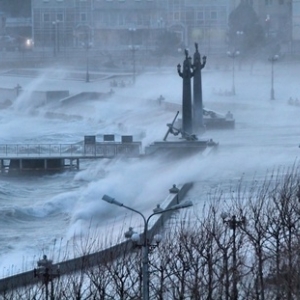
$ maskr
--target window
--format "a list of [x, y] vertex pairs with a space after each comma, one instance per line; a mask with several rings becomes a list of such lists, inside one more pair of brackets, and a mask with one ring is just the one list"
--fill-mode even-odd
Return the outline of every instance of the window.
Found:
[[121, 25], [125, 25], [125, 16], [122, 14], [121, 13], [118, 17], [118, 25], [123, 26]]
[[212, 20], [216, 20], [217, 18], [217, 12], [215, 11], [211, 11], [210, 16], [210, 17]]
[[83, 22], [85, 22], [87, 19], [86, 13], [81, 13], [80, 16], [80, 20]]
[[199, 12], [198, 11], [197, 18], [197, 19], [201, 21], [202, 20], [204, 19], [204, 15], [203, 11]]
[[50, 20], [50, 14], [46, 13], [43, 15], [44, 22], [49, 22]]
[[203, 25], [204, 21], [204, 12], [202, 11], [198, 12], [197, 11], [196, 18], [196, 23], [198, 26]]
[[62, 13], [58, 13], [57, 16], [57, 20], [59, 21], [63, 21], [63, 14]]
[[180, 13], [179, 12], [175, 12], [174, 15], [174, 20], [176, 21], [180, 21]]

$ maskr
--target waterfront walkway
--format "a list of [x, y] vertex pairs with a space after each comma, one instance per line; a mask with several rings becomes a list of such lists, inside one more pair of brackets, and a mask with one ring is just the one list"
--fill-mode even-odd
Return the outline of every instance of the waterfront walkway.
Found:
[[[106, 249], [100, 250], [99, 252], [87, 254], [84, 256], [61, 262], [52, 265], [53, 269], [57, 269], [59, 265], [60, 276], [66, 276], [75, 272], [82, 271], [107, 262], [115, 260], [119, 256], [124, 255], [124, 251], [127, 253], [136, 249], [131, 240], [126, 240]], [[34, 269], [26, 272], [4, 278], [0, 280], [0, 293], [3, 294], [8, 291], [39, 283], [43, 278], [34, 277]], [[177, 185], [178, 193], [169, 193], [165, 199], [159, 206], [163, 209], [167, 209], [181, 202], [193, 185], [192, 183], [187, 183], [182, 185]], [[162, 214], [154, 215], [149, 223], [148, 234], [149, 239], [152, 240], [153, 236], [162, 230], [165, 223], [172, 215], [172, 211]]]

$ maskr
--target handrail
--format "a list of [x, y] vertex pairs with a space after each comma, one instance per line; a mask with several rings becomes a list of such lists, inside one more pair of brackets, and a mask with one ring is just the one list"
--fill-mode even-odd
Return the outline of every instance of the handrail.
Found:
[[94, 144], [90, 145], [86, 144], [0, 144], [0, 159], [21, 158], [38, 158], [63, 157], [67, 158], [72, 157], [102, 157], [113, 156], [124, 153], [129, 154], [139, 155], [140, 151], [141, 143], [139, 142], [126, 143], [118, 142], [101, 142]]

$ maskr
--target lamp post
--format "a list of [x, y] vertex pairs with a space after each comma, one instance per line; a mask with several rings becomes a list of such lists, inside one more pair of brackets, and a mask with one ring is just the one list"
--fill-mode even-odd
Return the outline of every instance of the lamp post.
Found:
[[244, 32], [242, 31], [236, 31], [236, 37], [238, 40], [239, 45], [240, 45], [240, 41], [241, 43], [240, 38], [243, 36]]
[[232, 299], [234, 300], [238, 300], [237, 279], [237, 264], [236, 251], [237, 253], [236, 246], [236, 229], [245, 225], [246, 223], [246, 219], [244, 216], [240, 218], [239, 219], [236, 215], [230, 216], [226, 213], [221, 213], [221, 217], [223, 220], [224, 224], [225, 224], [231, 229], [233, 233], [232, 237], [233, 241], [232, 252], [232, 263], [233, 267], [232, 284]]
[[135, 40], [134, 36], [136, 31], [136, 28], [129, 28], [129, 31], [131, 35], [131, 45], [129, 45], [129, 49], [130, 49], [132, 53], [132, 57], [133, 73], [133, 84], [135, 83], [136, 77], [136, 52], [139, 48], [139, 46], [134, 44]]
[[55, 58], [56, 54], [56, 23], [54, 20], [52, 23], [52, 31], [53, 47], [53, 55]]
[[178, 205], [179, 203], [179, 190], [180, 192], [179, 188], [177, 188], [176, 184], [172, 184], [174, 185], [169, 189], [169, 193], [174, 194], [176, 194], [176, 201]]
[[22, 89], [21, 85], [18, 83], [15, 88], [16, 92], [16, 96], [18, 97]]
[[228, 51], [227, 53], [228, 57], [232, 58], [232, 88], [231, 93], [232, 95], [236, 95], [235, 90], [235, 59], [240, 53], [240, 52], [235, 50], [233, 51]]
[[[236, 31], [237, 47], [239, 49], [244, 49], [244, 44], [243, 40], [244, 32], [242, 31]], [[239, 70], [241, 70], [241, 59], [239, 59]], [[235, 44], [236, 46], [236, 43]]]
[[269, 60], [271, 63], [271, 95], [270, 99], [273, 100], [275, 100], [274, 83], [274, 61], [275, 63], [278, 59], [279, 57], [278, 55], [274, 55], [270, 57], [269, 56]]
[[[154, 246], [150, 244], [148, 234], [148, 230], [149, 220], [155, 215], [164, 213], [180, 209], [189, 207], [193, 205], [191, 201], [187, 201], [180, 204], [175, 205], [167, 209], [157, 209], [147, 218], [139, 211], [125, 205], [119, 202], [113, 198], [105, 194], [101, 199], [107, 202], [124, 208], [134, 212], [138, 214], [142, 217], [144, 224], [144, 228], [142, 236], [142, 240], [141, 244], [142, 250], [142, 279], [143, 295], [142, 300], [149, 300], [149, 249]], [[131, 237], [132, 240], [137, 243], [139, 240], [140, 235], [136, 234], [132, 234]], [[155, 238], [156, 243], [159, 243], [161, 240], [160, 235]], [[126, 235], [129, 237], [129, 234]]]
[[198, 133], [202, 133], [205, 131], [205, 127], [203, 119], [203, 109], [202, 88], [202, 77], [201, 72], [204, 67], [205, 67], [206, 63], [206, 56], [203, 56], [201, 62], [201, 57], [200, 53], [198, 49], [198, 45], [199, 44], [195, 43], [194, 64], [193, 63], [194, 70], [193, 91], [194, 98], [193, 109], [193, 127], [197, 134]]
[[83, 44], [84, 48], [85, 46], [86, 52], [86, 80], [84, 81], [89, 82], [90, 82], [89, 64], [89, 50], [92, 46], [92, 43], [88, 41], [88, 38], [86, 38], [86, 42], [84, 43]]
[[269, 14], [267, 14], [265, 20], [265, 26], [266, 36], [268, 40], [270, 37], [270, 27], [271, 19]]
[[60, 21], [58, 20], [54, 21], [52, 23], [53, 29], [52, 27], [53, 33], [53, 56], [55, 57], [59, 51], [59, 35], [58, 37], [59, 31], [59, 25]]
[[60, 22], [58, 19], [56, 22], [56, 43], [57, 53], [61, 52], [60, 51], [60, 41], [59, 36], [60, 38], [59, 32], [60, 34], [59, 30], [60, 26]]
[[39, 267], [34, 269], [34, 277], [37, 277], [41, 279], [45, 285], [45, 300], [49, 300], [49, 282], [51, 285], [50, 296], [50, 300], [55, 300], [54, 296], [53, 279], [60, 276], [59, 266], [58, 265], [56, 271], [53, 267], [53, 265], [52, 260], [48, 259], [46, 255], [43, 255], [43, 258], [37, 262], [37, 266]]

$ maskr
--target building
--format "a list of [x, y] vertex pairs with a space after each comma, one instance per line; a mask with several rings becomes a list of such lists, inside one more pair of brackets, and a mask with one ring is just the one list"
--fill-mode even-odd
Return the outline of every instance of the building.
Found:
[[228, 16], [233, 6], [235, 1], [220, 0], [104, 0], [32, 0], [32, 13], [33, 35], [36, 47], [52, 47], [57, 51], [64, 47], [73, 47], [78, 48], [92, 44], [94, 48], [105, 49], [128, 48], [128, 45], [138, 44], [142, 49], [151, 49], [155, 46], [158, 34], [165, 30], [177, 33], [179, 40], [178, 47], [188, 47], [197, 42], [209, 51], [216, 47], [224, 47]]
[[283, 52], [288, 52], [292, 49], [293, 39], [293, 12], [295, 3], [299, 1], [291, 0], [252, 0], [254, 8], [258, 15], [261, 23], [264, 27], [266, 34], [267, 39], [271, 40], [275, 40], [281, 45]]
[[[155, 0], [151, 1], [147, 0], [140, 1], [116, 0], [112, 1], [86, 0], [32, 0], [32, 14], [33, 30], [35, 45], [41, 47], [51, 47], [55, 45], [58, 51], [61, 47], [73, 47], [78, 48], [92, 43], [94, 48], [112, 48], [126, 46], [130, 43], [132, 44], [132, 35], [135, 34], [136, 44], [147, 45], [146, 41], [151, 37], [150, 32], [158, 29], [157, 16], [159, 10], [158, 5], [159, 1]], [[130, 28], [135, 29], [135, 31], [130, 32]]]
[[0, 19], [1, 17], [0, 26], [0, 34], [3, 36], [10, 36], [23, 38], [28, 40], [31, 36], [31, 15], [30, 0], [20, 0], [10, 1], [0, 0]]
[[168, 5], [165, 9], [167, 16], [166, 20], [169, 28], [182, 33], [182, 38], [183, 42], [187, 47], [191, 47], [194, 42], [198, 42], [208, 55], [212, 51], [216, 52], [221, 49], [224, 49], [226, 42], [226, 37], [228, 18], [230, 12], [232, 8], [232, 5], [230, 1], [222, 0], [203, 0], [199, 1], [193, 0], [168, 0]]
[[83, 37], [83, 34], [93, 35], [92, 24], [93, 18], [92, 9], [93, 9], [91, 1], [82, 1], [76, 0], [72, 1], [50, 0], [32, 0], [32, 32], [36, 47], [53, 47], [55, 51], [59, 51], [63, 46], [64, 48], [78, 45], [86, 40], [86, 36]]

